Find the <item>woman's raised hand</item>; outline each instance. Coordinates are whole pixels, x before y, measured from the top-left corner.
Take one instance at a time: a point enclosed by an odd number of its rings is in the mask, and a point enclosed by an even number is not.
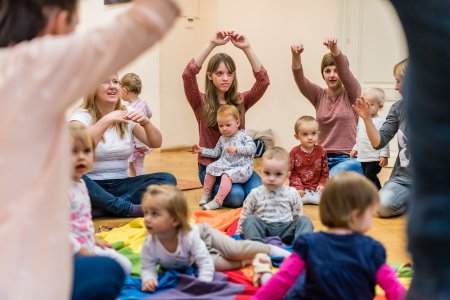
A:
[[[231,33],[230,31],[231,37],[231,41],[233,44],[233,45],[242,50],[243,50],[246,48],[250,47],[250,43],[246,36],[240,34],[233,31]]]
[[[291,45],[291,52],[293,56],[297,56],[301,54],[302,52],[303,54],[304,48],[303,44],[293,44],[295,45]]]
[[[340,53],[341,52],[337,44],[337,39],[333,37],[328,37],[330,38],[326,38],[323,43],[330,51],[333,56],[338,56]]]
[[[370,118],[371,118],[370,108],[371,106],[370,102],[362,97],[359,97],[352,106],[356,113],[364,120]]]
[[[232,32],[226,31],[218,31],[220,32],[216,32],[214,36],[212,37],[211,42],[214,46],[217,46],[224,45],[230,41]]]

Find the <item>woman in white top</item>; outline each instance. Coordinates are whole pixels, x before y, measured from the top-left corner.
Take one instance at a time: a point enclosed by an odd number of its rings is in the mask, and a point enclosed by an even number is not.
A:
[[[171,173],[157,173],[142,175],[134,177],[128,177],[127,171],[128,167],[128,159],[133,151],[133,137],[137,138],[151,148],[157,148],[161,146],[162,140],[161,133],[151,122],[148,118],[137,111],[127,111],[126,107],[120,101],[120,82],[116,73],[111,75],[92,92],[83,99],[83,104],[70,116],[70,122],[77,123],[88,128],[96,144],[94,169],[83,177],[88,189],[92,205],[92,213],[94,217],[110,214],[128,217],[136,217],[143,216],[140,204],[142,195],[148,186],[154,184],[176,184],[176,179]]]

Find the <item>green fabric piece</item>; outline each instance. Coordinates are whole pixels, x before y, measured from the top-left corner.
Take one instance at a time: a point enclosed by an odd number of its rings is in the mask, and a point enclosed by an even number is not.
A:
[[[140,259],[140,253],[134,253],[132,249],[128,247],[126,247],[119,250],[117,251],[121,254],[125,256],[130,260],[132,264],[132,268],[131,273],[130,275],[136,277],[140,277],[141,262]]]

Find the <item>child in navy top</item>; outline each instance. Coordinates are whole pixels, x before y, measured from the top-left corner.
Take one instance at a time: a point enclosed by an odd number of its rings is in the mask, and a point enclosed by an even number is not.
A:
[[[403,286],[398,282],[394,270],[386,264],[386,256],[384,247],[378,242],[363,234],[370,228],[372,221],[372,216],[377,210],[379,203],[379,197],[376,187],[362,176],[354,172],[344,172],[331,178],[323,191],[320,204],[320,217],[323,224],[328,227],[328,231],[305,234],[298,237],[294,244],[294,253],[284,261],[279,270],[255,295],[253,299],[282,299],[291,287],[301,282],[296,279],[306,271],[305,283],[300,288],[303,299],[373,299],[375,295],[375,285],[379,284],[386,294],[386,299],[402,299],[405,293]]]

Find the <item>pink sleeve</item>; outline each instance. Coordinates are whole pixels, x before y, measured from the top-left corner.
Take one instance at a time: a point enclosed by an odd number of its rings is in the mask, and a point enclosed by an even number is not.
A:
[[[405,293],[406,293],[405,289],[398,280],[394,270],[387,264],[385,262],[376,273],[376,281],[385,292],[386,299],[391,300],[397,300],[404,299]]]
[[[293,286],[299,275],[303,272],[305,268],[305,264],[301,257],[295,253],[293,253],[283,262],[278,272],[263,286],[262,286],[252,298],[253,299],[269,299],[267,300],[283,299],[288,290]]]

